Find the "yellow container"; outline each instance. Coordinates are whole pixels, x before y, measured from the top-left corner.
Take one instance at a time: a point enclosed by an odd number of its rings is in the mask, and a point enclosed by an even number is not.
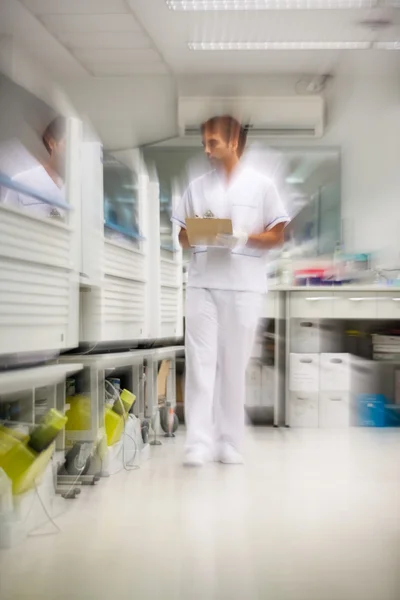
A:
[[[54,451],[54,443],[44,451],[39,454],[25,472],[21,474],[17,481],[13,482],[13,494],[20,494],[25,492],[34,487],[34,485],[40,483],[40,479],[51,459]]]
[[[127,414],[136,400],[136,396],[128,390],[124,389],[120,395],[120,399],[116,400],[113,406],[113,410],[120,415]],[[121,402],[123,406],[122,409]]]
[[[66,431],[85,431],[91,429],[91,404],[90,397],[78,395],[67,398],[66,403],[71,406],[65,415],[68,420],[65,427]]]
[[[52,408],[47,412],[42,421],[34,430],[31,434],[28,444],[30,448],[39,453],[48,448],[58,435],[64,428],[67,422],[67,417],[55,409]]]
[[[107,439],[107,445],[111,446],[119,441],[123,432],[124,426],[124,418],[111,409],[107,407],[105,409],[105,427]]]
[[[9,478],[12,482],[13,494],[20,494],[25,492],[34,487],[39,480],[51,458],[54,450],[54,445],[52,445],[45,451],[39,454],[39,455],[15,437],[6,433],[2,430],[0,433],[0,465]]]
[[[10,434],[6,428],[2,427],[0,430],[0,467],[3,467],[3,463],[7,461],[7,457],[18,445],[23,442],[16,437]]]

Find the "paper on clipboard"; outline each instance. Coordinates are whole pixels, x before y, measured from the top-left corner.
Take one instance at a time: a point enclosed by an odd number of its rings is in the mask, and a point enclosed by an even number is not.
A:
[[[191,246],[218,246],[216,239],[219,234],[232,235],[233,230],[232,227],[232,221],[229,219],[205,218],[188,218],[186,221],[186,228],[189,242]]]

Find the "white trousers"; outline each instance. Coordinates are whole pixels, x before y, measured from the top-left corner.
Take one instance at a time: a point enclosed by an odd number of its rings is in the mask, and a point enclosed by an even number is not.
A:
[[[224,443],[232,445],[236,450],[240,450],[245,426],[245,416],[244,411],[246,388],[246,370],[252,351],[260,313],[262,295],[256,293],[188,288],[186,299],[186,369],[185,418],[187,429],[186,450],[202,448],[206,452],[212,454]]]

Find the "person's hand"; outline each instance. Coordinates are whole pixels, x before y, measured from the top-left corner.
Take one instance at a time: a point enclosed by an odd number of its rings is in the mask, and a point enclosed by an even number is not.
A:
[[[240,248],[246,246],[248,239],[248,234],[244,232],[234,231],[232,235],[228,234],[219,234],[217,237],[217,244],[230,249]]]

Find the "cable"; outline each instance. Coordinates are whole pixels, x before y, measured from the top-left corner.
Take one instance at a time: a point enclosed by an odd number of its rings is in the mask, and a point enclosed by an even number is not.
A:
[[[128,437],[133,441],[134,445],[134,455],[130,462],[136,460],[137,450],[137,444],[135,439],[126,432],[126,426],[128,422],[129,416],[125,409],[125,407],[121,398],[121,393],[109,380],[105,379],[105,383],[107,383],[113,390],[115,395],[121,406],[122,412],[122,416],[124,420],[124,427],[123,436],[122,447],[118,453],[116,458],[117,458],[122,449],[123,458],[122,456],[123,467],[112,474],[113,475],[118,473],[122,470],[130,471],[137,470],[141,467],[140,466],[127,463],[125,457],[125,438]],[[107,390],[104,391],[107,393]]]

